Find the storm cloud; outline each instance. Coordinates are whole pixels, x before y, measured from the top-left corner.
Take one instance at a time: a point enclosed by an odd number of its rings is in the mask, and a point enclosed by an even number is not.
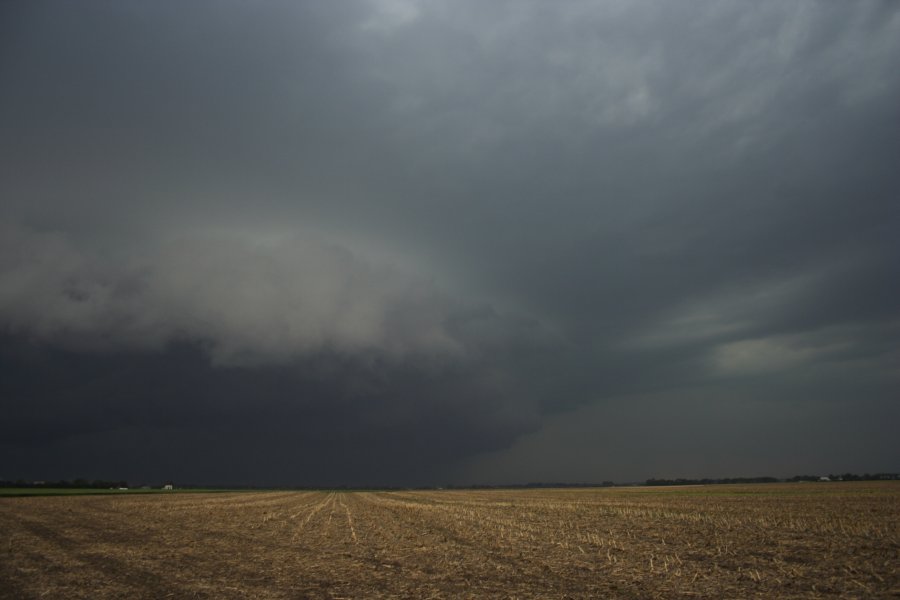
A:
[[[897,471],[900,449],[888,424],[900,418],[900,168],[900,11],[894,2],[466,2],[375,0],[333,3],[6,2],[0,10],[0,373],[4,478],[88,477],[268,484],[407,484],[773,475],[835,471]]]

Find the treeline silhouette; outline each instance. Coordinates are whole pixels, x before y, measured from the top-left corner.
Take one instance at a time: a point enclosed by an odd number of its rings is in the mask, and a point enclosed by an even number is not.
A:
[[[858,474],[846,473],[841,475],[830,474],[826,476],[816,475],[797,475],[787,479],[780,479],[773,477],[754,477],[689,479],[685,478],[669,479],[659,479],[653,478],[646,480],[645,485],[652,486],[699,485],[722,484],[744,484],[790,482],[816,482],[825,480],[830,481],[871,481],[900,480],[900,474],[894,473]]]
[[[673,479],[657,478],[646,479],[644,485],[651,486],[709,485],[716,484],[748,484],[792,482],[845,481],[875,481],[900,480],[900,473],[866,473],[862,474],[844,473],[845,474],[813,475],[797,475],[787,479],[780,479],[768,476],[759,477],[705,478],[700,479],[680,478]],[[583,488],[610,487],[624,485],[641,485],[636,483],[621,484],[610,481],[600,482],[532,482],[521,484],[488,485],[482,484],[467,485],[449,484],[442,486],[413,486],[371,485],[339,486],[330,485],[318,486],[283,486],[265,487],[264,489],[295,490],[333,489],[340,490],[469,489],[550,488]],[[39,488],[92,489],[129,488],[128,482],[124,480],[90,480],[80,479],[51,481],[0,480],[0,488]],[[258,486],[241,484],[229,485],[180,485],[181,489],[199,488],[244,490],[263,489]]]
[[[829,474],[825,477],[832,481],[869,481],[892,480],[900,480],[900,474],[896,473],[877,473],[873,474],[867,473],[861,474],[845,473],[843,474]],[[817,481],[821,480],[823,476],[809,475],[798,475],[786,480],[791,482],[808,481]]]

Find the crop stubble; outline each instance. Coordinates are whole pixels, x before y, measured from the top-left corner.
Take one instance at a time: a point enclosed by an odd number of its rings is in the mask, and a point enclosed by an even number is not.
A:
[[[0,498],[0,598],[194,597],[198,598],[409,597],[769,597],[792,598],[845,597],[900,597],[900,484],[862,483],[604,489],[370,492],[292,492],[14,498]]]

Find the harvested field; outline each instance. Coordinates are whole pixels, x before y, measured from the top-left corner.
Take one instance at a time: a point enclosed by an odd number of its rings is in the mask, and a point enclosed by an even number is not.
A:
[[[900,484],[887,482],[607,489],[371,492],[295,492],[0,498],[0,595],[4,598],[213,598],[530,597],[883,598],[900,596]]]

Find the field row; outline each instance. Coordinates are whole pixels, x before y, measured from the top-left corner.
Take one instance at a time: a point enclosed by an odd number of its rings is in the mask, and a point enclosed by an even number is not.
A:
[[[734,486],[711,488],[393,492],[307,492],[27,498],[0,498],[0,530],[3,534],[0,591],[3,597],[244,597],[273,598],[328,597],[783,597],[898,597],[900,591],[900,484]]]

